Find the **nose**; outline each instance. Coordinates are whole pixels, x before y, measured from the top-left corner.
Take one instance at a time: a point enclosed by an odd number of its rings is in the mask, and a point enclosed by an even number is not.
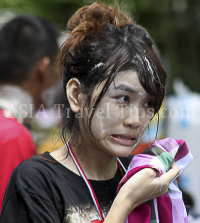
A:
[[[127,115],[124,120],[124,123],[123,123],[125,127],[135,128],[139,128],[141,125],[141,121],[140,112],[138,108],[132,108],[134,109],[130,109],[130,113],[128,114]]]

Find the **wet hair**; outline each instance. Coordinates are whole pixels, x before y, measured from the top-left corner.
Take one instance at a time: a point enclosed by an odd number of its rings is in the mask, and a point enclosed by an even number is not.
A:
[[[157,113],[162,105],[165,93],[165,88],[167,76],[165,71],[162,66],[153,42],[144,28],[134,23],[130,17],[120,11],[118,6],[114,7],[108,6],[100,2],[96,2],[89,6],[85,6],[77,11],[71,18],[68,23],[68,28],[71,32],[68,38],[63,45],[59,58],[60,72],[62,72],[64,88],[66,88],[66,85],[71,78],[77,78],[83,86],[88,96],[88,102],[90,102],[93,91],[94,88],[105,80],[105,84],[93,107],[93,110],[89,120],[89,130],[91,125],[91,121],[94,114],[95,110],[114,79],[119,72],[129,70],[134,70],[138,72],[140,83],[147,93],[155,97],[154,111]],[[71,117],[66,119],[63,129],[63,139],[65,135],[65,130],[71,131],[76,122],[75,121],[76,117],[72,110],[71,110],[68,102],[66,102],[66,110]]]
[[[59,47],[57,41],[57,37],[59,33],[58,29],[55,25],[48,21],[42,18],[30,15],[21,15],[17,16],[4,24],[0,31],[0,83],[5,83],[20,84],[26,80],[29,76],[31,71],[39,60],[44,57],[49,57],[52,63],[54,62],[58,52]]]

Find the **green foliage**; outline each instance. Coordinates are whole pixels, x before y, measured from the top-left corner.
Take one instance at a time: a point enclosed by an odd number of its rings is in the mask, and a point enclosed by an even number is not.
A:
[[[124,8],[130,12],[136,21],[147,29],[157,44],[163,59],[164,64],[170,76],[170,84],[177,77],[181,77],[188,86],[194,91],[200,92],[200,65],[199,61],[200,55],[200,0],[117,0]],[[94,0],[0,0],[0,9],[13,8],[20,13],[29,13],[41,16],[59,25],[62,30],[66,29],[67,22],[71,15],[80,7],[86,4],[90,4],[94,2]],[[115,0],[102,0],[102,2],[113,4]],[[169,83],[168,93],[172,92],[172,89]]]

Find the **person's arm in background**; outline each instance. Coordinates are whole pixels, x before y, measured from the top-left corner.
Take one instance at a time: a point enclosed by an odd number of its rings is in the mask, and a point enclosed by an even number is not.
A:
[[[2,203],[5,191],[9,181],[11,175],[16,166],[17,166],[23,161],[31,157],[36,154],[35,150],[35,146],[32,139],[31,135],[27,129],[21,124],[20,123],[16,123],[16,120],[12,120],[13,122],[13,127],[12,129],[11,127],[9,132],[1,126],[1,130],[0,153],[0,213],[2,209]]]

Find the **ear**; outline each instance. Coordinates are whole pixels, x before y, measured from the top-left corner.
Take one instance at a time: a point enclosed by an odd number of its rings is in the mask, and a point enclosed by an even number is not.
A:
[[[78,79],[74,78],[73,78],[69,80],[66,86],[66,92],[68,100],[69,103],[71,108],[74,113],[78,113],[80,110],[83,103],[83,93],[79,90],[81,90],[82,85]]]

